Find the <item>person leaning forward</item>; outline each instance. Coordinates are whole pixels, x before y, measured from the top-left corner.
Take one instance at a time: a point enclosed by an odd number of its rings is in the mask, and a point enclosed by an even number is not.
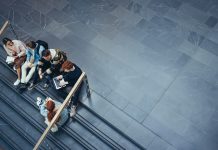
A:
[[[21,67],[24,62],[25,62],[26,58],[26,51],[27,47],[26,46],[22,41],[18,40],[12,40],[8,38],[4,37],[6,38],[3,38],[2,43],[3,41],[3,46],[6,51],[8,55],[9,56],[15,59],[13,60],[15,61],[11,62],[13,64],[14,68],[17,72],[18,79],[17,77],[17,79],[14,83],[15,87],[16,86],[20,83],[21,79]]]
[[[63,62],[67,60],[66,54],[62,51],[59,49],[47,49],[42,52],[42,56],[38,63],[38,66],[34,74],[33,81],[30,85],[28,89],[29,90],[30,90],[36,86],[38,79],[46,78],[45,79],[45,83],[43,87],[44,90],[46,90],[49,86],[51,79],[54,75],[56,75],[60,74],[61,70],[61,66],[63,63]]]

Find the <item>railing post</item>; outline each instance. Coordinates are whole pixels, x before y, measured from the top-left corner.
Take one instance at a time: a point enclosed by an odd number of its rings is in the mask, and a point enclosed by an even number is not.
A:
[[[91,94],[91,93],[88,80],[87,75],[85,75],[84,80],[86,84],[86,93],[88,98],[90,98]]]
[[[2,27],[0,31],[0,35],[2,35],[2,34],[5,30],[9,24],[9,21],[7,20]]]

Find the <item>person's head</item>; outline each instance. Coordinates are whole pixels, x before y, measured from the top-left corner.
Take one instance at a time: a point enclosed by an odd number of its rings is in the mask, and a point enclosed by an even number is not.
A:
[[[48,61],[52,60],[51,59],[51,52],[47,49],[46,49],[42,51],[42,58],[43,58]]]
[[[70,61],[66,60],[62,65],[61,68],[64,72],[68,72],[70,70],[74,67],[74,64]]]
[[[53,111],[55,107],[55,103],[51,100],[47,100],[46,105],[47,110],[49,111]]]
[[[5,37],[5,38],[2,39],[3,44],[7,47],[8,46],[13,46],[14,43],[13,43],[11,39]]]
[[[47,117],[49,122],[52,120],[56,113],[54,110],[55,106],[55,104],[52,100],[48,100],[46,103],[46,107],[48,111]]]
[[[36,42],[32,41],[28,41],[30,42],[26,43],[26,46],[31,49],[34,50],[36,47]]]

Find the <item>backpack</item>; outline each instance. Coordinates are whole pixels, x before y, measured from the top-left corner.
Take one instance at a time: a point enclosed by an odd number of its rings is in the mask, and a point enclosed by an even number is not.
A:
[[[40,46],[42,46],[46,49],[48,49],[48,43],[44,41],[40,40],[37,40],[36,42],[38,45],[36,49],[36,54],[39,55],[39,50]]]
[[[57,64],[58,63],[62,64],[63,62],[67,60],[67,58],[66,53],[60,50],[61,49],[56,49],[55,48],[56,54],[52,61],[53,64]]]

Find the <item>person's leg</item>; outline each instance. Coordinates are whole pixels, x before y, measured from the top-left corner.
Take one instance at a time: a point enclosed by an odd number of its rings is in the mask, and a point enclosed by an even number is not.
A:
[[[18,78],[17,79],[14,83],[15,87],[16,86],[20,83],[21,77],[21,68],[18,68],[16,69]]]
[[[16,69],[18,78],[18,80],[21,80],[21,68],[20,67]]]
[[[28,66],[28,62],[25,62],[22,66],[21,68],[22,72],[21,79],[21,83],[25,83],[26,79],[27,70]]]
[[[36,67],[34,65],[30,70],[27,76],[26,77],[25,83],[26,82],[27,84],[33,75],[35,71]]]
[[[79,97],[81,89],[81,84],[79,87],[72,98],[73,102],[72,102],[74,106],[77,106],[79,101]]]
[[[36,84],[39,78],[38,67],[39,69],[38,64],[35,68],[35,70],[33,76],[33,82],[31,83]]]

